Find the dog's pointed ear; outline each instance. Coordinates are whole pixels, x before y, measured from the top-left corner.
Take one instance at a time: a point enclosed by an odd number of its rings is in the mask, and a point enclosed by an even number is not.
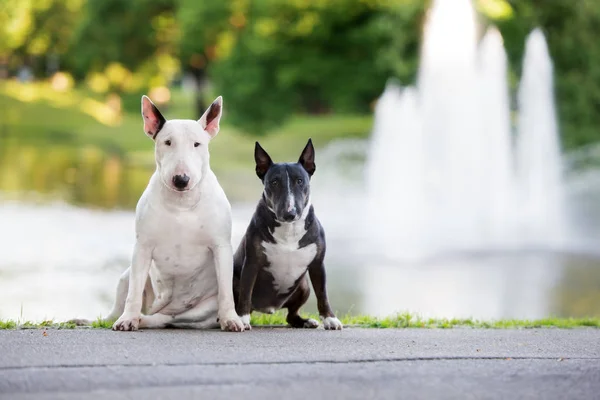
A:
[[[256,173],[258,177],[262,180],[270,167],[273,164],[271,159],[267,152],[262,148],[257,141],[255,144],[255,151],[254,153],[256,165]]]
[[[213,102],[198,121],[204,130],[208,132],[212,139],[215,137],[219,131],[219,124],[222,113],[223,105],[222,96],[218,96]]]
[[[315,159],[315,151],[311,139],[309,138],[308,142],[303,150],[301,154],[298,162],[307,172],[311,176],[314,174],[316,167],[314,159]]]
[[[144,125],[144,131],[147,135],[153,139],[155,139],[158,133],[162,128],[166,122],[166,120],[151,100],[147,96],[143,95],[141,101],[141,109]]]

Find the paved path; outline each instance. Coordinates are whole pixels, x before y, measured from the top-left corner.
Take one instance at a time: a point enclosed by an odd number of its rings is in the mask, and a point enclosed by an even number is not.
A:
[[[491,330],[454,329],[446,330],[405,329],[401,330],[347,329],[340,332],[283,329],[258,329],[240,334],[182,330],[146,331],[132,333],[101,330],[49,330],[46,337],[41,330],[0,331],[0,399],[127,399],[149,398],[172,399],[329,399],[397,399],[469,398],[600,399],[600,330],[589,329]]]

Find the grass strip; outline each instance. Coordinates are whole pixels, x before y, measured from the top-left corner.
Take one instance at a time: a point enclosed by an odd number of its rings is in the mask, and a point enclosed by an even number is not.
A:
[[[422,318],[416,314],[405,312],[382,318],[365,315],[345,315],[340,318],[345,327],[368,328],[380,329],[399,328],[443,329],[458,328],[501,329],[518,329],[551,328],[569,329],[586,327],[591,328],[600,328],[600,318],[596,317],[580,318],[560,318],[554,317],[532,320],[510,319],[491,320],[487,321],[468,318],[464,319],[432,318]],[[74,322],[58,322],[50,320],[39,322],[7,320],[0,320],[0,330],[21,329],[74,329],[79,328]],[[273,314],[263,314],[255,313],[251,319],[252,326],[261,327],[282,327],[287,326],[284,312],[278,312]],[[111,329],[112,321],[105,321],[98,319],[85,329]],[[318,320],[318,315],[304,315]]]

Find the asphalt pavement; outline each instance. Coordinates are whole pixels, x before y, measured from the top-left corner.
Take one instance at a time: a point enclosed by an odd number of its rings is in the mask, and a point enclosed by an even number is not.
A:
[[[349,328],[339,331],[256,328],[250,332],[230,333],[215,331],[172,330],[128,332],[84,329],[74,330],[32,330],[0,331],[0,399],[209,399],[412,399],[600,399],[600,329],[525,329],[521,330],[429,329],[365,329]]]

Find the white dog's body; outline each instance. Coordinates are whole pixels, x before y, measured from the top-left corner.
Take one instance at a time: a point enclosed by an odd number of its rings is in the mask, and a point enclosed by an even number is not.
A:
[[[221,114],[221,97],[216,100],[199,121],[185,120],[166,121],[150,100],[144,96],[142,106],[146,133],[156,141],[156,156],[157,168],[139,201],[136,210],[136,240],[131,267],[125,271],[120,280],[113,309],[107,319],[119,318],[113,325],[114,330],[135,330],[139,328],[157,328],[169,326],[188,326],[202,328],[217,327],[220,323],[222,330],[243,331],[243,324],[235,311],[232,290],[233,257],[231,243],[231,209],[225,194],[209,166],[208,142],[216,135]]]

